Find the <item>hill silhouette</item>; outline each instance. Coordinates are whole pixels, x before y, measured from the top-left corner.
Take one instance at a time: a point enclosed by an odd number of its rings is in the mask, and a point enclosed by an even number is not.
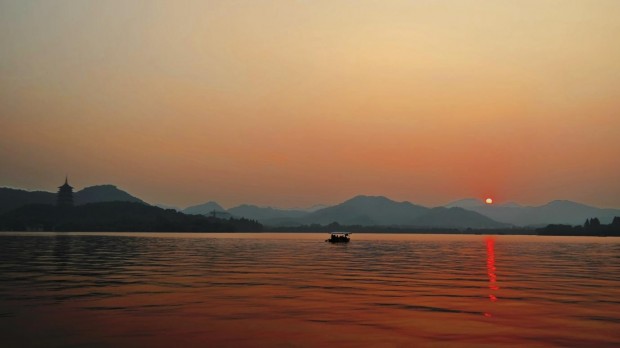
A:
[[[271,221],[284,221],[290,219],[294,219],[306,216],[309,212],[298,210],[290,210],[278,209],[270,207],[260,207],[253,205],[244,204],[227,210],[234,216],[241,216],[250,219],[256,220],[262,223],[268,223]]]
[[[316,225],[326,225],[336,222],[343,225],[360,226],[451,228],[465,229],[506,228],[514,226],[531,226],[540,227],[552,224],[576,225],[593,216],[597,216],[602,223],[610,223],[614,216],[620,216],[620,209],[602,209],[570,201],[553,201],[541,206],[521,206],[515,203],[486,205],[479,199],[472,198],[456,201],[446,205],[447,208],[430,208],[405,201],[398,202],[382,196],[372,196],[358,195],[339,204],[311,211],[281,209],[245,204],[226,210],[216,202],[211,201],[206,203],[188,207],[181,212],[188,214],[196,214],[211,216],[213,211],[220,212],[229,212],[231,216],[255,220],[265,225],[274,227]],[[56,193],[37,191],[30,191],[8,188],[0,188],[0,214],[5,213],[28,204],[56,204]],[[74,194],[75,205],[103,202],[133,202],[148,205],[144,201],[112,185],[99,185],[84,188]],[[229,218],[224,214],[217,214],[219,218]]]
[[[216,202],[210,201],[209,202],[201,204],[188,207],[182,210],[183,213],[188,214],[198,214],[208,216],[214,211],[219,212],[225,212],[227,211]]]
[[[503,228],[507,228],[511,226],[508,224],[498,222],[491,219],[478,213],[461,208],[455,207],[452,208],[439,207],[431,209],[421,216],[412,221],[410,225],[421,227],[446,228],[463,228],[480,229]]]
[[[446,208],[451,208],[455,207],[468,209],[469,208],[481,207],[485,204],[482,200],[475,198],[465,198],[467,199],[463,199],[452,202],[445,205]]]
[[[308,223],[327,224],[335,221],[341,224],[348,225],[406,225],[416,218],[427,212],[428,208],[420,206],[407,202],[397,202],[382,196],[371,196],[359,195],[348,200],[340,204],[330,207],[318,210],[305,216],[302,220],[303,223]]]
[[[0,214],[4,213],[28,204],[56,204],[56,193],[41,191],[28,191],[19,189],[5,188],[0,188]]]
[[[28,204],[56,204],[56,193],[41,191],[28,191],[19,189],[5,188],[0,188],[0,214],[10,211]],[[120,189],[113,185],[98,185],[85,188],[74,193],[74,201],[76,205],[91,203],[102,202],[118,201],[146,203],[140,199]]]
[[[133,196],[113,185],[107,184],[105,185],[99,185],[87,187],[75,193],[74,196],[75,204],[83,204],[101,202],[111,202],[115,201],[130,202],[134,202],[146,204],[145,202],[138,198]]]
[[[233,232],[244,231],[253,232],[262,230],[262,224],[246,219],[224,219],[210,218],[199,215],[188,215],[172,210],[168,210],[135,202],[100,202],[70,207],[58,207],[53,205],[41,204],[27,205],[0,215],[0,230],[23,231],[31,230],[52,231],[79,231],[83,232],[96,231],[169,232]]]
[[[446,206],[458,206],[468,210],[476,212],[499,222],[522,226],[542,226],[550,224],[568,224],[573,225],[580,224],[588,218],[594,216],[598,216],[603,223],[610,223],[614,217],[620,215],[620,210],[616,209],[603,209],[582,204],[566,200],[556,200],[540,206],[520,206],[515,204],[495,205],[489,205],[483,204],[481,200],[469,199],[451,203]],[[475,201],[480,202],[477,205]]]
[[[620,236],[620,217],[615,216],[610,224],[602,224],[597,217],[587,219],[583,225],[571,226],[573,225],[551,224],[543,228],[536,229],[536,232],[541,235],[551,235],[574,236],[612,236],[616,237]]]
[[[281,226],[285,225],[294,226],[318,224],[327,225],[335,222],[342,225],[369,226],[395,226],[418,227],[447,228],[505,228],[511,225],[497,222],[478,213],[458,208],[429,208],[408,202],[397,202],[382,196],[369,196],[359,195],[337,205],[312,212],[299,218],[289,217],[276,220],[263,221],[266,225],[275,226]]]

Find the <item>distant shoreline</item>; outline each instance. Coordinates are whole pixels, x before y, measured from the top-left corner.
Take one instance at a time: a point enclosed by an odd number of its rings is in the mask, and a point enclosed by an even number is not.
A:
[[[130,233],[141,234],[156,233],[179,234],[271,234],[323,234],[328,232],[322,231],[245,231],[192,231],[194,232],[180,231],[175,232],[173,231],[53,231],[49,230],[31,231],[18,231],[0,230],[0,234],[44,234],[48,233],[63,234],[70,234],[74,233],[87,234],[114,233]],[[374,234],[397,235],[469,235],[494,236],[530,236],[553,237],[620,237],[620,234],[616,235],[570,234],[541,234],[534,231],[531,233],[508,233],[500,231],[489,231],[480,232],[452,232],[422,231],[410,232],[402,231],[398,232],[392,231],[387,232],[375,231],[351,231],[352,234]]]
[[[301,225],[279,227],[244,218],[222,217],[187,214],[170,209],[164,209],[136,202],[113,201],[92,203],[74,206],[62,206],[47,204],[29,204],[0,215],[0,231],[51,232],[136,232],[206,233],[255,232],[288,233],[321,233],[338,231],[356,233],[417,234],[494,235],[616,236],[620,236],[620,217],[615,217],[610,224],[601,224],[598,218],[587,219],[584,225],[551,224],[544,227],[519,227],[515,226],[499,227],[458,227],[452,219],[445,220],[442,224],[454,225],[449,227],[442,227],[438,224],[433,227],[426,225],[390,224],[390,220],[384,224],[341,224],[336,221],[328,224],[313,223]]]

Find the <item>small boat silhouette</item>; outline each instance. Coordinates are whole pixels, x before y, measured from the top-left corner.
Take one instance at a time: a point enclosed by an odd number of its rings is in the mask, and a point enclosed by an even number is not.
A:
[[[352,234],[349,232],[331,232],[330,234],[330,238],[326,240],[325,241],[325,242],[336,243],[347,243],[351,240],[350,239],[349,235]]]

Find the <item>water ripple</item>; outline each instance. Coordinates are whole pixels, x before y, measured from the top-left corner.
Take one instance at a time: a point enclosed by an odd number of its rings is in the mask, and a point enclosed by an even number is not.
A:
[[[600,345],[620,344],[617,326],[620,321],[620,239],[568,239],[467,236],[356,235],[349,245],[329,245],[322,235],[96,234],[0,234],[0,332],[10,346],[39,345],[44,341],[56,346],[87,345],[169,346],[181,342],[191,346],[215,345],[268,346],[287,344],[302,346],[410,346],[441,342],[467,346],[491,345],[495,346],[587,344]],[[39,330],[31,336],[25,323],[36,320]]]

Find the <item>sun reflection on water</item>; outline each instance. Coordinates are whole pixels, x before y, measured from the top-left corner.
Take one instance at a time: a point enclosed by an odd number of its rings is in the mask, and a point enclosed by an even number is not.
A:
[[[487,260],[487,272],[489,279],[489,300],[492,302],[497,302],[498,300],[496,293],[499,289],[497,283],[497,279],[495,261],[495,255],[494,246],[495,240],[492,238],[486,238]],[[485,318],[493,316],[489,313],[484,313]]]

